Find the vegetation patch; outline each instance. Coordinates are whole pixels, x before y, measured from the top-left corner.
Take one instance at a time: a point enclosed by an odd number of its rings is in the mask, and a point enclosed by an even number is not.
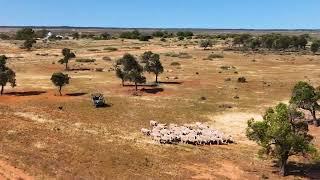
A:
[[[95,59],[84,58],[83,58],[76,59],[76,62],[87,63],[95,62],[97,60]]]
[[[107,47],[103,49],[109,51],[111,52],[119,50],[117,49],[119,48],[111,47]]]

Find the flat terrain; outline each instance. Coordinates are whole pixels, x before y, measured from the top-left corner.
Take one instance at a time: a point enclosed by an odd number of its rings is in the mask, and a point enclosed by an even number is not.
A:
[[[288,102],[293,85],[300,80],[308,81],[315,86],[320,85],[320,57],[313,55],[300,55],[296,53],[250,53],[231,51],[223,51],[223,42],[210,50],[199,49],[196,40],[160,42],[157,38],[147,42],[141,42],[134,40],[112,40],[104,41],[82,40],[59,41],[46,44],[38,42],[35,49],[29,52],[19,48],[21,41],[0,41],[0,53],[9,57],[7,65],[16,71],[17,87],[13,89],[7,85],[4,95],[0,99],[0,177],[8,178],[19,177],[26,179],[46,179],[50,178],[67,179],[260,179],[265,178],[280,179],[272,161],[258,158],[257,152],[259,147],[245,138],[246,121],[251,118],[260,119],[267,107],[275,105],[280,102]],[[231,145],[215,146],[161,145],[142,135],[139,129],[148,127],[150,119],[165,123],[175,123],[179,124],[199,122],[206,122],[215,128],[233,136],[237,143]],[[157,87],[139,86],[139,96],[134,96],[134,86],[123,86],[112,69],[115,61],[125,53],[129,53],[139,56],[144,52],[149,50],[160,54],[165,71],[160,77],[161,84]],[[293,170],[285,179],[306,178],[320,178],[320,165],[304,165],[308,162],[292,157],[295,163],[290,163]],[[65,47],[72,49],[79,58],[92,58],[97,60],[92,63],[81,63],[73,61],[68,65],[74,70],[66,72],[63,65],[57,62],[62,56],[60,50]],[[50,81],[51,74],[58,71],[68,73],[71,78],[70,84],[63,89],[63,97],[58,96],[57,90]],[[95,109],[91,104],[90,94],[97,92],[103,93],[111,107]],[[317,136],[315,142],[320,148],[320,129],[311,127],[311,132]],[[225,58],[205,60],[211,53],[222,54]],[[187,53],[188,57],[171,57],[166,54],[173,53]],[[238,83],[237,79],[242,76],[247,79],[248,83]],[[154,82],[154,75],[146,74],[148,82]],[[111,52],[104,48],[114,47],[119,50]],[[179,62],[180,66],[172,66],[171,62]],[[111,61],[102,60],[106,56],[110,56]],[[104,68],[103,72],[94,71],[97,68]],[[232,69],[222,69],[221,66],[230,66]],[[88,71],[80,70],[84,68],[92,69]]]

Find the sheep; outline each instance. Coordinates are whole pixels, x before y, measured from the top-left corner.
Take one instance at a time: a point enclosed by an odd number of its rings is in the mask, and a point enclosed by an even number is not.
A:
[[[157,126],[158,124],[158,122],[153,120],[150,121],[150,126],[153,127]]]
[[[142,127],[141,131],[144,135],[149,136],[150,136],[151,130],[143,128]]]

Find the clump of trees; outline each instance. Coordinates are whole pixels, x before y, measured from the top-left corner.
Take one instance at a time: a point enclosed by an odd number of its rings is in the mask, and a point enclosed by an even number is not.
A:
[[[163,38],[170,38],[174,36],[174,34],[172,33],[167,32],[169,31],[156,31],[152,33],[153,38],[154,37]]]
[[[190,31],[180,31],[176,33],[177,38],[178,37],[191,38],[192,38],[193,35],[194,37],[194,33]]]
[[[206,40],[201,40],[199,44],[200,47],[204,48],[205,51],[207,48],[211,48],[213,45],[214,44],[212,40],[210,39],[204,39]]]
[[[116,68],[116,74],[121,80],[122,78],[122,85],[125,81],[129,81],[134,83],[135,85],[135,89],[137,92],[138,88],[138,84],[144,83],[146,82],[146,78],[143,75],[143,67],[142,67],[134,56],[130,54],[125,54],[124,56],[117,61]]]
[[[24,40],[23,46],[22,47],[28,50],[32,50],[31,49],[34,43],[36,43],[35,37],[36,39],[36,34],[34,30],[31,28],[24,28],[22,29],[17,31],[16,34],[16,39],[19,40]]]
[[[139,38],[141,34],[138,30],[134,30],[132,31],[122,32],[119,37],[125,39],[139,39]]]
[[[314,124],[314,125],[318,127],[320,124],[320,123],[316,116],[316,112],[319,108],[318,100],[320,99],[320,92],[312,86],[306,82],[300,81],[294,87],[292,91],[292,96],[290,102],[290,103],[295,105],[300,108],[310,111],[311,114],[313,118]]]
[[[160,55],[158,54],[153,53],[150,51],[146,52],[141,56],[141,58],[143,63],[145,63],[144,70],[149,73],[154,73],[156,77],[156,83],[158,83],[158,75],[162,73],[163,73],[164,69],[160,61]]]
[[[70,76],[69,78],[68,74],[64,74],[61,72],[55,72],[57,73],[53,73],[51,77],[51,80],[53,84],[57,87],[58,87],[58,90],[61,97],[62,95],[61,90],[62,92],[62,87],[63,87],[68,84],[69,84]]]
[[[1,55],[0,58],[0,84],[1,88],[0,95],[3,95],[5,85],[6,86],[9,82],[11,86],[14,87],[16,86],[15,72],[13,70],[6,66],[6,60],[8,59],[5,55]]]
[[[69,68],[68,66],[69,60],[76,57],[75,53],[73,53],[70,49],[66,48],[65,47],[62,51],[62,54],[64,57],[58,61],[60,64],[65,64],[65,70],[68,70]]]
[[[248,121],[248,127],[246,130],[246,135],[249,139],[254,141],[258,143],[262,148],[259,153],[268,155],[277,159],[280,170],[280,174],[284,176],[287,175],[287,162],[289,157],[293,155],[311,155],[315,156],[317,151],[312,142],[313,137],[308,134],[308,124],[304,120],[303,113],[297,111],[294,106],[287,106],[286,104],[280,103],[274,108],[268,109],[263,118],[263,121],[255,121],[252,119]]]
[[[306,47],[308,43],[309,35],[305,34],[297,36],[291,36],[273,33],[269,34],[265,34],[260,36],[255,36],[255,37],[250,34],[242,34],[234,35],[233,38],[233,45],[237,47],[239,47],[250,48],[254,50],[256,49],[263,48],[271,50],[283,50],[292,49],[297,50],[306,49]]]
[[[158,82],[158,76],[162,73],[163,73],[164,69],[160,61],[160,57],[159,54],[156,54],[150,51],[148,51],[141,55],[141,63],[145,65],[144,66],[142,65],[138,62],[137,58],[130,54],[126,54],[121,58],[117,61],[115,69],[116,69],[116,76],[121,79],[122,83],[122,87],[123,86],[125,81],[129,81],[134,83],[137,91],[137,85],[146,82],[146,79],[144,75],[143,77],[143,72],[146,72],[155,74],[155,80],[157,84]]]

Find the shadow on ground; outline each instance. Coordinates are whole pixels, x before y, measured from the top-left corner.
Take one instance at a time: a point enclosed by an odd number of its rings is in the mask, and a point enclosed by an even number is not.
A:
[[[141,91],[146,93],[155,94],[160,93],[158,92],[162,92],[165,90],[162,88],[149,88],[145,89],[147,88],[142,88]]]
[[[88,94],[86,93],[68,93],[65,95],[70,96],[82,96]]]
[[[287,166],[287,176],[292,176],[304,178],[313,179],[320,179],[320,162],[307,164],[303,163],[291,162],[289,162]],[[275,171],[272,173],[279,173],[279,171]],[[277,168],[279,167],[275,164],[274,167]]]
[[[14,96],[33,96],[40,95],[46,93],[46,91],[24,91],[22,92],[13,92],[5,93],[5,95]]]

